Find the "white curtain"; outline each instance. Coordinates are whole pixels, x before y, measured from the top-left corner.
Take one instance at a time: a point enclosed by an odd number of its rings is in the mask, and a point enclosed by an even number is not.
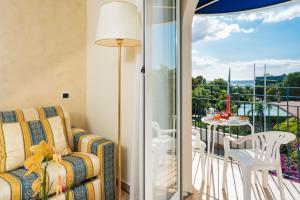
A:
[[[143,75],[141,72],[142,63],[142,59],[141,48],[136,48],[136,59],[135,92],[135,112],[134,110],[135,116],[133,121],[132,140],[132,145],[131,160],[130,164],[131,168],[130,177],[130,200],[139,200],[143,199],[142,195],[143,185],[143,121],[144,117],[143,110]],[[136,4],[139,10],[141,17],[143,8],[142,5],[142,0],[135,0],[135,4]],[[142,32],[141,30],[141,34],[143,34]],[[142,25],[141,28],[142,30]]]

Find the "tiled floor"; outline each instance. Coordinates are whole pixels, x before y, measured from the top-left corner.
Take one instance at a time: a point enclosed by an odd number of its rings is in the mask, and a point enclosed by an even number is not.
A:
[[[195,188],[194,195],[194,199],[205,200],[203,199],[209,200],[214,199],[225,200],[243,200],[243,186],[240,168],[237,164],[231,162],[228,166],[227,182],[225,191],[222,191],[221,185],[222,183],[223,158],[219,157],[214,157],[213,162],[212,181],[209,193],[205,184],[201,182],[201,166],[199,153],[193,152],[193,184]],[[262,188],[261,178],[261,174],[257,172],[258,185],[252,184],[252,200],[280,200],[280,196],[278,186],[277,177],[270,175],[268,180],[269,185],[268,189]],[[300,200],[300,184],[286,179],[284,179],[285,192],[286,200]],[[129,200],[129,195],[126,191],[122,191],[122,200]],[[171,173],[166,175],[166,177],[175,176]],[[168,182],[173,179],[167,178],[166,180],[167,184]],[[168,166],[174,168],[174,165],[170,165]],[[252,178],[252,182],[254,181]]]
[[[216,199],[239,200],[243,200],[243,186],[240,168],[237,164],[231,162],[228,166],[227,183],[226,191],[222,191],[221,184],[222,186],[222,181],[223,159],[215,157],[213,166],[212,177],[213,177],[211,185],[210,192],[207,192],[207,188],[205,184],[201,182],[201,165],[199,157],[199,153],[193,153],[193,184],[196,190],[195,193],[195,199]],[[259,181],[259,185],[255,185],[252,178],[252,200],[279,200],[280,198],[278,187],[277,177],[270,175],[268,181],[269,185],[268,189],[263,189],[261,182],[261,174],[257,172],[257,177]],[[286,200],[300,200],[300,184],[286,179],[284,179],[285,191]]]

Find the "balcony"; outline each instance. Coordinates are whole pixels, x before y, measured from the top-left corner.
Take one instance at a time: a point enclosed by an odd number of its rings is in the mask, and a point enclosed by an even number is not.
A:
[[[201,169],[200,158],[199,153],[193,151],[193,185],[196,190],[194,194],[195,199],[204,199],[235,200],[243,200],[243,185],[241,173],[239,166],[236,163],[232,162],[228,165],[228,169],[226,189],[224,192],[222,189],[222,182],[223,158],[218,156],[214,156],[213,162],[212,179],[210,190],[208,193],[205,183],[201,182]],[[275,200],[280,199],[280,193],[279,195],[277,176],[269,174],[268,181],[268,189],[262,188],[261,173],[257,173],[258,185],[255,185],[252,177],[252,195],[251,199],[256,200]],[[287,200],[295,200],[300,199],[300,183],[288,179],[284,179],[285,195]]]
[[[286,145],[281,146],[281,162],[284,178],[286,199],[300,199],[300,120],[300,96],[294,96],[290,94],[290,90],[299,90],[300,88],[275,88],[272,94],[260,94],[263,88],[259,86],[255,86],[255,98],[253,101],[253,88],[249,87],[232,86],[232,90],[230,103],[234,109],[233,113],[238,116],[243,115],[248,117],[256,132],[278,130],[290,132],[296,134],[296,140]],[[222,191],[221,184],[222,184],[223,156],[224,152],[223,143],[223,138],[227,135],[238,138],[251,134],[250,128],[237,128],[220,127],[214,132],[216,140],[214,152],[212,179],[210,191],[208,192],[206,186],[201,181],[201,169],[199,153],[193,151],[193,184],[197,191],[197,195],[203,199],[233,199],[243,199],[243,184],[241,175],[241,171],[236,163],[232,162],[229,164],[227,186],[226,191]],[[203,95],[193,94],[193,132],[197,131],[200,135],[201,140],[207,143],[207,124],[203,123],[202,119],[206,114],[205,110],[209,107],[213,107],[219,110],[225,110],[226,102],[225,98],[215,98],[221,93],[214,88],[222,88],[226,91],[226,85],[220,86],[212,85],[205,91],[211,91]],[[269,175],[269,189],[262,188],[261,179],[261,174],[257,173],[257,178],[259,181],[259,185],[255,185],[252,179],[252,199],[280,199],[276,174],[271,172]],[[251,144],[244,144],[242,145],[232,145],[231,148],[250,148]]]

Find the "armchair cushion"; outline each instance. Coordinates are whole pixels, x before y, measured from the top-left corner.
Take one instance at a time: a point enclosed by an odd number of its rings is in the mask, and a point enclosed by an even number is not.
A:
[[[57,152],[61,154],[66,155],[70,153],[70,148],[69,150],[67,139],[64,134],[63,124],[59,116],[46,119],[31,121],[22,121],[14,123],[8,123],[0,124],[0,153],[0,173],[4,173],[18,168],[22,167],[26,158],[27,158],[31,155],[30,148],[31,146],[39,144],[43,140],[47,142],[55,147]]]
[[[104,138],[99,135],[91,133],[82,129],[72,129],[73,135],[74,147],[75,151],[82,152],[90,153],[98,156],[100,163],[100,171],[101,187],[101,191],[102,199],[108,200],[115,199],[116,196],[115,191],[116,193],[115,185],[116,187],[115,170],[115,150],[114,143],[110,140]]]
[[[99,160],[96,155],[85,153],[81,153],[77,152],[67,156],[62,157],[62,164],[59,166],[54,163],[50,163],[47,169],[47,174],[50,185],[52,182],[53,184],[49,194],[54,194],[59,176],[63,177],[66,181],[66,185],[69,187],[74,186],[81,185],[88,180],[99,175],[100,169]],[[24,168],[22,168],[6,173],[0,175],[0,199],[4,199],[7,200],[11,199],[16,200],[27,200],[32,199],[33,192],[31,186],[34,180],[38,178],[39,174],[33,172],[31,175],[27,176],[24,175],[26,171]]]
[[[99,178],[94,180],[79,186],[75,187],[74,188],[70,190],[69,197],[69,199],[78,200],[97,200],[101,199],[100,187],[101,185],[100,180]],[[60,195],[50,198],[50,200],[64,200],[66,199],[65,194],[60,194]]]
[[[72,134],[71,129],[70,117],[67,111],[61,106],[49,106],[47,107],[33,108],[18,110],[4,111],[0,111],[0,124],[12,123],[26,121],[30,121],[41,120],[58,116],[59,118],[60,116],[63,125],[65,137],[67,138],[67,142],[72,151],[73,149],[73,138]]]
[[[100,163],[98,157],[92,154],[79,152],[75,152],[70,155],[62,157],[62,166],[55,165],[54,163],[49,165],[47,170],[50,178],[50,182],[56,181],[58,179],[53,179],[53,181],[51,181],[51,177],[50,175],[54,175],[56,173],[57,178],[60,175],[66,178],[66,185],[69,187],[74,185],[78,185],[87,180],[94,177],[98,176],[100,172]],[[60,173],[58,176],[58,172],[60,172]]]

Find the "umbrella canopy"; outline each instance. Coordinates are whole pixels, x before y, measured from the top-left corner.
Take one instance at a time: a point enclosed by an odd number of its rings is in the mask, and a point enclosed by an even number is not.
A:
[[[225,14],[240,12],[257,9],[282,3],[296,1],[294,0],[199,0],[195,13],[196,14],[210,15]]]

